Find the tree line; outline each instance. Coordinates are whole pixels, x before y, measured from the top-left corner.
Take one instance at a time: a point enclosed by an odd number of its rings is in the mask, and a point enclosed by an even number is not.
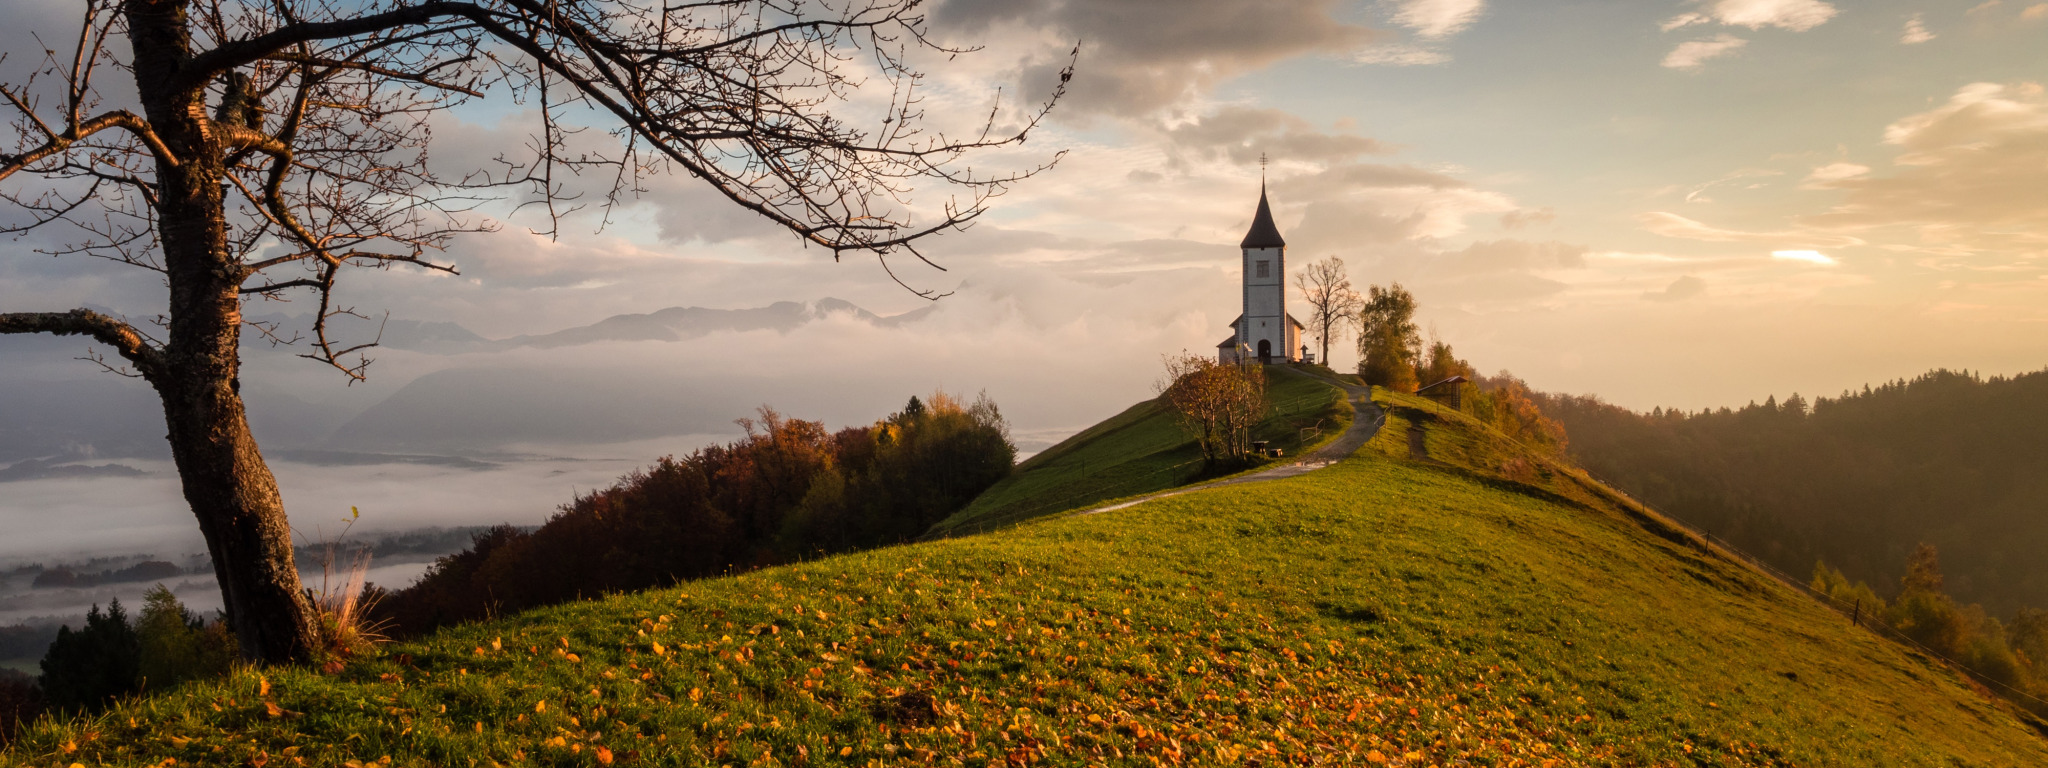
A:
[[[443,625],[550,604],[790,562],[802,558],[909,541],[1010,473],[1017,453],[997,405],[984,396],[969,404],[941,392],[924,401],[913,397],[904,409],[872,424],[830,431],[820,422],[789,418],[764,406],[755,418],[738,420],[747,436],[735,442],[662,459],[607,488],[577,497],[535,531],[504,525],[477,535],[471,548],[439,559],[415,585],[377,597],[373,615],[395,634],[417,634]]]
[[[1898,583],[1902,565],[1922,541],[1948,554],[1947,589],[2004,616],[2024,606],[2048,606],[2048,573],[2037,554],[2048,550],[2048,474],[2040,470],[2048,449],[2048,370],[2007,377],[1936,369],[1921,376],[1811,400],[1798,394],[1733,408],[1692,411],[1662,408],[1639,413],[1587,396],[1542,395],[1540,407],[1570,430],[1572,457],[1595,475],[1649,503],[1761,557],[1779,570],[1798,573],[1823,560],[1853,579],[1873,583]]]
[[[225,675],[237,659],[237,647],[231,629],[219,619],[208,621],[186,609],[168,589],[159,585],[146,592],[142,612],[132,618],[117,598],[104,609],[94,604],[80,628],[61,627],[40,663],[40,675],[34,678],[9,671],[0,674],[0,744],[4,744],[19,726],[46,711],[68,714],[96,711],[124,695],[172,687],[185,680]]]

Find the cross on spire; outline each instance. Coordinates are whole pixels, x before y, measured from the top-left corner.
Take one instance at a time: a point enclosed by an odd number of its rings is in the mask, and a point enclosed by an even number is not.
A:
[[[1266,179],[1266,171],[1268,163],[1268,157],[1266,153],[1262,151],[1260,159],[1262,188]]]

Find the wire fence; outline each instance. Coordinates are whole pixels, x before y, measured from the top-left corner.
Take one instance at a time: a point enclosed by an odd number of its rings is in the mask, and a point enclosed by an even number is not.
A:
[[[1809,581],[1792,576],[1732,543],[1692,523],[1662,511],[1629,495],[1618,486],[1581,468],[1587,476],[1630,503],[1654,513],[1665,520],[1699,537],[1710,551],[1714,550],[1816,600],[1822,605],[1848,619],[1854,624],[1948,666],[1964,676],[1993,690],[2002,691],[2018,703],[2030,703],[2048,712],[2048,701],[1983,673],[1920,642],[1897,627],[1886,622],[1873,611],[1865,611],[1860,603],[1852,604],[1824,591],[1815,589]],[[2047,721],[2035,727],[2048,726]]]

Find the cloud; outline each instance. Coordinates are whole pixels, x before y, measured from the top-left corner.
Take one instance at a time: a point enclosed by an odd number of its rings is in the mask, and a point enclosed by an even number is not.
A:
[[[1771,257],[1775,260],[1792,261],[1825,266],[1833,266],[1839,263],[1835,259],[1817,251],[1808,249],[1797,249],[1793,250],[1779,250],[1771,252]]]
[[[1844,235],[1803,231],[1751,232],[1714,227],[1692,219],[1669,212],[1647,212],[1636,217],[1645,230],[1666,237],[1712,242],[1764,243],[1782,245],[1808,245],[1818,247],[1837,247],[1863,244],[1862,240]]]
[[[1336,19],[1337,0],[1275,0],[1253,4],[1230,0],[950,0],[933,11],[933,27],[946,37],[965,41],[1046,40],[1042,50],[1027,57],[1020,74],[1026,93],[1041,93],[1066,63],[1066,51],[1080,40],[1080,62],[1061,112],[1123,116],[1141,115],[1197,97],[1217,82],[1300,55],[1349,53],[1375,40],[1380,34],[1368,28]]]
[[[1763,187],[1766,183],[1758,181],[1750,181],[1743,183],[1747,180],[1772,177],[1783,175],[1780,171],[1764,168],[1742,168],[1718,178],[1698,185],[1689,190],[1683,199],[1688,203],[1710,203],[1714,200],[1705,194],[1711,189],[1722,185],[1739,184],[1741,189],[1757,189]]]
[[[1394,66],[1424,66],[1446,63],[1450,61],[1449,55],[1432,48],[1403,43],[1390,43],[1365,48],[1354,54],[1353,61],[1363,64],[1378,64]]]
[[[1922,244],[1970,250],[2016,249],[2033,253],[2048,252],[2048,166],[2048,100],[2040,83],[2023,82],[2014,84],[1974,83],[1962,87],[1940,106],[1896,120],[1884,128],[1883,141],[1898,150],[1890,174],[1856,174],[1825,180],[1816,186],[1847,193],[1841,203],[1828,212],[1800,219],[1803,225],[1847,232],[1902,226],[1914,228]]]
[[[1666,68],[1681,69],[1696,69],[1708,60],[1726,55],[1747,45],[1747,41],[1726,33],[1722,33],[1712,38],[1681,43],[1668,54],[1660,64]]]
[[[1170,146],[1181,153],[1181,161],[1225,158],[1240,165],[1254,162],[1269,154],[1274,161],[1326,163],[1349,160],[1364,154],[1381,154],[1389,151],[1386,146],[1372,138],[1349,134],[1335,134],[1318,131],[1306,120],[1280,110],[1229,106],[1194,121],[1166,129],[1165,134]]]
[[[1465,231],[1467,218],[1474,215],[1496,216],[1523,208],[1499,192],[1476,188],[1461,179],[1419,167],[1347,162],[1314,173],[1277,179],[1271,183],[1273,200],[1284,208],[1305,204],[1305,211],[1297,226],[1281,222],[1290,242],[1307,249],[1351,250],[1365,244],[1455,237]]]
[[[2028,21],[2038,21],[2044,19],[2048,19],[2048,3],[2041,3],[2030,6],[2022,11],[2020,15],[2021,19]]]
[[[1393,212],[1376,205],[1367,206],[1341,201],[1317,201],[1307,205],[1300,221],[1287,236],[1291,243],[1300,243],[1305,251],[1317,248],[1357,248],[1361,246],[1402,242],[1418,237],[1429,217],[1424,211]]]
[[[1586,266],[1586,256],[1590,250],[1585,246],[1552,241],[1542,242],[1505,239],[1501,240],[1475,242],[1458,251],[1442,254],[1438,261],[1452,271],[1463,273],[1511,272],[1518,271],[1538,272],[1565,269],[1578,269]]]
[[[1809,30],[1825,23],[1839,13],[1838,9],[1828,3],[1817,0],[1714,0],[1705,3],[1704,11],[1682,13],[1664,22],[1661,27],[1665,32],[1688,26],[1716,22],[1731,26],[1739,26],[1755,30],[1770,27],[1798,32]]]
[[[1467,312],[1496,310],[1560,295],[1574,287],[1558,274],[1586,268],[1588,247],[1562,242],[1503,239],[1475,242],[1458,249],[1440,249],[1430,242],[1415,243],[1406,248],[1377,248],[1365,254],[1359,262],[1374,283],[1393,281],[1409,286],[1431,306],[1451,306]]]
[[[1813,170],[1800,185],[1804,189],[1831,189],[1837,182],[1866,175],[1872,170],[1868,166],[1846,162],[1836,162]]]
[[[1502,214],[1500,218],[1500,227],[1505,230],[1517,230],[1525,227],[1547,225],[1556,221],[1557,215],[1553,208],[1547,206],[1538,209],[1518,210]]]
[[[1413,31],[1420,37],[1427,39],[1442,39],[1456,34],[1474,23],[1485,11],[1485,0],[1399,0],[1392,18],[1396,23]]]
[[[1671,18],[1660,24],[1660,30],[1667,32],[1698,24],[1710,23],[1714,20],[1710,15],[1696,12],[1688,12]]]
[[[1927,30],[1923,21],[1922,14],[1915,13],[1905,23],[1900,40],[1901,44],[1914,45],[1924,43],[1934,39],[1935,35]]]
[[[1417,66],[1441,64],[1450,61],[1450,56],[1436,46],[1463,31],[1479,19],[1486,9],[1486,0],[1383,0],[1381,5],[1389,10],[1388,21],[1410,31],[1417,42],[1385,42],[1361,49],[1352,56],[1356,63],[1398,66]]]
[[[1667,302],[1677,302],[1697,297],[1704,294],[1706,285],[1702,279],[1691,275],[1686,275],[1678,278],[1660,291],[1652,291],[1642,294],[1643,298],[1654,301]]]

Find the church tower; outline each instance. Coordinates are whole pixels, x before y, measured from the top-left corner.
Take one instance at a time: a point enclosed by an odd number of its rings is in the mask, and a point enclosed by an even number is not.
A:
[[[1301,361],[1302,353],[1299,348],[1302,325],[1286,311],[1286,282],[1285,243],[1274,222],[1263,183],[1261,194],[1252,225],[1240,244],[1242,255],[1242,314],[1233,324],[1234,336],[1219,345],[1219,360],[1233,363],[1241,357],[1266,363]]]

